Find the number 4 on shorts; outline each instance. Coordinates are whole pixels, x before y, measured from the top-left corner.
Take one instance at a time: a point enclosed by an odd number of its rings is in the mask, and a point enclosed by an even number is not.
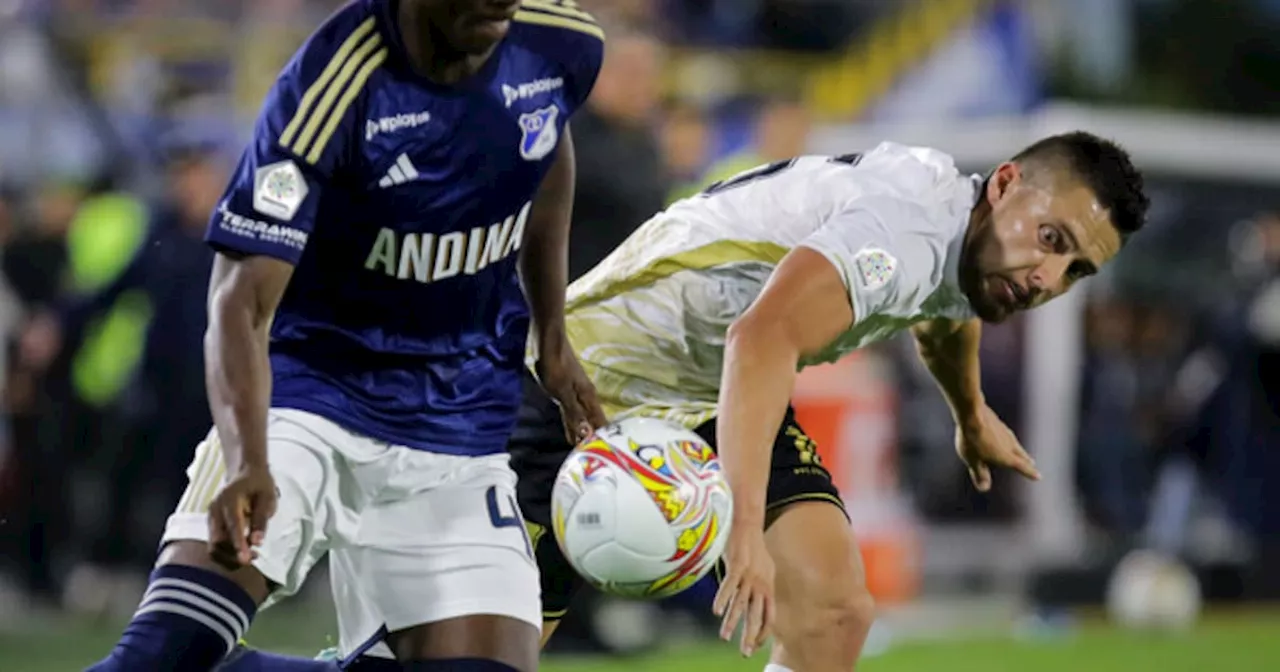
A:
[[[504,515],[500,507],[499,498],[496,486],[491,486],[486,493],[487,509],[491,524],[496,528],[514,527],[519,530],[523,538],[527,553],[530,558],[534,557],[532,546],[528,533],[519,512],[518,505],[514,497],[508,494],[506,499],[511,511],[511,515]]]

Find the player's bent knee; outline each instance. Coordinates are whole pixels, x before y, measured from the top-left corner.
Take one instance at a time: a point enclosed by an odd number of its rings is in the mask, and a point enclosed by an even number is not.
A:
[[[807,502],[790,508],[780,516],[767,534],[777,565],[777,590],[778,606],[777,639],[786,655],[777,661],[792,669],[815,670],[847,670],[852,668],[875,617],[875,602],[866,586],[856,544],[841,509],[824,502]]]
[[[783,610],[785,621],[778,624],[778,640],[786,654],[779,660],[796,670],[850,670],[857,661],[864,641],[875,619],[874,599],[865,588],[847,588],[822,596],[815,596],[805,608]]]
[[[271,583],[257,568],[249,566],[234,570],[229,570],[213,560],[209,553],[208,544],[202,541],[186,540],[169,541],[162,549],[156,563],[157,568],[171,565],[191,567],[210,572],[225,577],[236,584],[253,599],[254,603],[259,605],[270,595]]]

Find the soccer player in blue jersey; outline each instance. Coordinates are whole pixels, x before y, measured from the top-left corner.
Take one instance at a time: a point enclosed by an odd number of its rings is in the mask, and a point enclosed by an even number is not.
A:
[[[519,407],[526,335],[533,334],[541,383],[559,400],[573,434],[603,422],[598,403],[563,335],[567,231],[574,176],[573,150],[567,121],[591,91],[603,52],[603,33],[569,0],[355,0],[340,10],[308,40],[278,78],[205,237],[217,252],[208,302],[210,325],[205,338],[207,387],[215,428],[196,450],[188,488],[169,520],[149,589],[120,642],[95,672],[210,671],[236,646],[258,608],[295,592],[318,559],[328,554],[343,653],[393,656],[404,670],[535,670],[541,619],[538,576],[516,500],[505,445]]]

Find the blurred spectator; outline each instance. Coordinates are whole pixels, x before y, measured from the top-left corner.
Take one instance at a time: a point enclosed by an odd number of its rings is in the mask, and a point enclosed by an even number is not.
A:
[[[145,302],[149,312],[137,375],[131,379],[126,408],[130,440],[97,457],[108,490],[103,519],[93,524],[86,562],[70,573],[66,594],[80,601],[69,606],[82,610],[100,610],[118,598],[122,609],[133,608],[132,584],[152,560],[151,537],[183,491],[183,469],[193,446],[203,438],[211,423],[204,392],[202,342],[206,322],[204,305],[213,256],[202,241],[205,226],[225,183],[225,170],[217,154],[207,146],[186,144],[173,148],[167,158],[168,196],[151,211],[147,243],[139,247],[124,270],[104,288],[61,305],[56,316],[47,316],[34,325],[28,339],[41,338],[45,343],[24,342],[30,357],[37,361],[66,334],[82,334],[93,319],[132,295]]]
[[[19,357],[13,364],[6,382],[6,406],[11,415],[14,458],[8,467],[15,476],[13,497],[21,503],[6,524],[7,542],[21,547],[25,552],[17,556],[26,563],[17,568],[27,590],[40,597],[51,597],[56,591],[56,559],[70,537],[69,507],[65,485],[66,460],[61,448],[59,423],[50,416],[54,398],[62,393],[65,385],[52,389],[42,371]],[[33,313],[51,305],[65,288],[68,260],[65,237],[82,197],[80,189],[72,185],[54,183],[41,190],[32,200],[28,213],[32,224],[16,227],[16,233],[3,250],[3,271],[25,313]]]
[[[761,109],[756,120],[753,141],[749,147],[722,160],[709,169],[705,182],[712,183],[726,179],[758,165],[789,159],[806,153],[808,149],[808,140],[812,124],[809,110],[798,100],[787,98],[779,98],[766,103]]]
[[[575,278],[589,270],[617,246],[640,224],[664,207],[669,186],[658,141],[653,129],[659,100],[664,51],[662,45],[650,34],[625,26],[607,27],[609,46],[596,84],[588,103],[574,118],[572,126],[577,162],[577,181],[569,263],[570,279]]]
[[[669,108],[664,117],[661,138],[667,168],[675,184],[668,198],[669,203],[696,194],[702,187],[702,176],[709,158],[711,132],[705,113],[695,105],[675,104]]]
[[[1079,486],[1087,515],[1104,528],[1117,532],[1134,533],[1144,521],[1144,498],[1147,458],[1137,421],[1140,371],[1132,348],[1139,326],[1130,307],[1114,299],[1100,301],[1089,308],[1086,324],[1087,351],[1082,393],[1081,429],[1078,441],[1077,465]]]

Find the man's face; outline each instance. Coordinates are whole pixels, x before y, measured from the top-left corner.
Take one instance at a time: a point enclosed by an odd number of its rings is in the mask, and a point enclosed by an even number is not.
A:
[[[519,7],[519,0],[417,0],[434,28],[452,50],[470,55],[481,55],[487,53],[506,36],[513,18]]]
[[[1077,281],[1094,273],[1118,253],[1122,242],[1107,210],[1100,206],[1094,193],[1071,175],[1053,168],[1040,168],[1035,180],[1025,180],[1021,166],[1008,162],[999,167],[988,182],[984,196],[992,209],[983,221],[977,223],[966,249],[962,280],[971,305],[982,320],[999,323],[1015,312],[1034,308],[1066,292]]]

